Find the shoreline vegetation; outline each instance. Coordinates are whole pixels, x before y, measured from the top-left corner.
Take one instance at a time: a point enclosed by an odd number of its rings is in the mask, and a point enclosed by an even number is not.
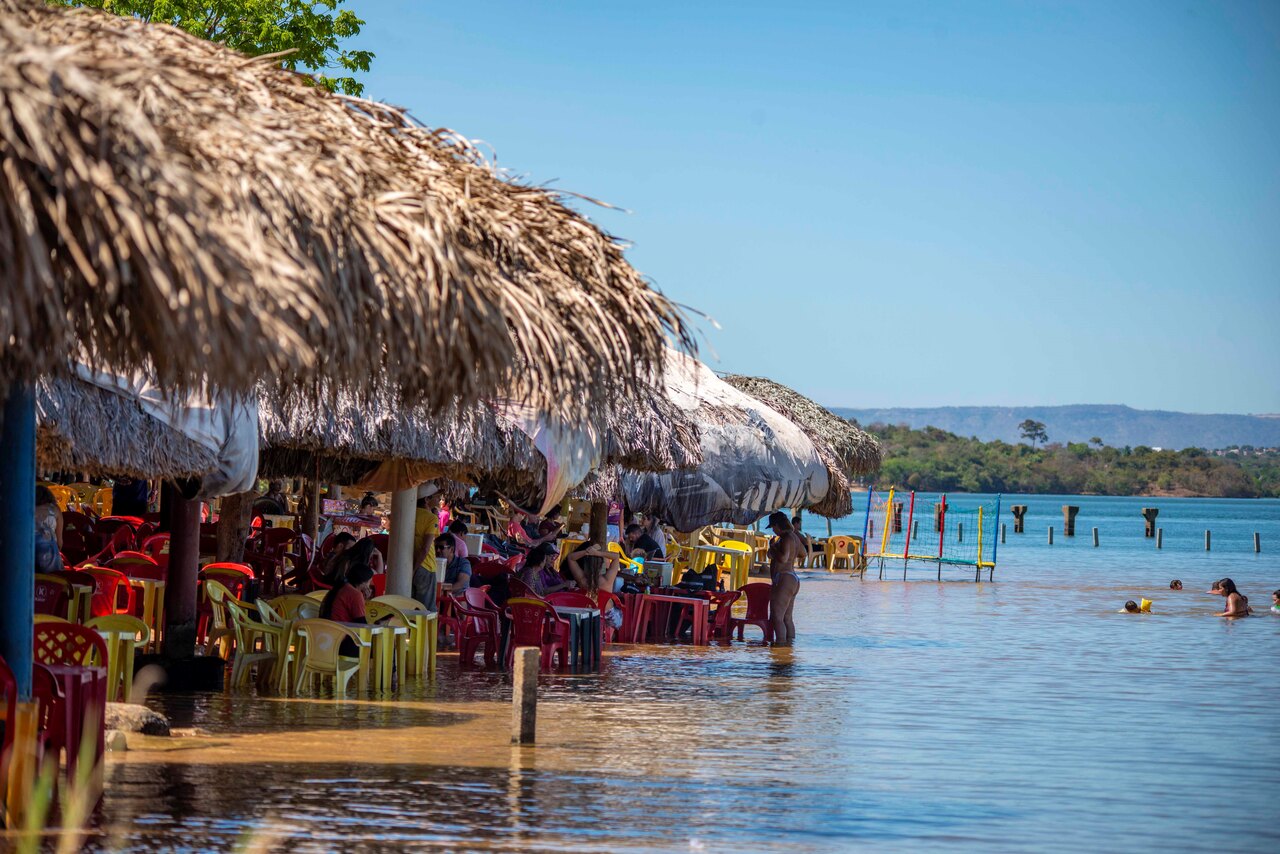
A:
[[[984,442],[934,428],[912,429],[903,425],[872,424],[864,428],[881,440],[884,456],[876,484],[922,491],[1125,496],[1235,498],[1280,497],[1280,450],[1245,447],[1213,451],[1195,448],[1178,451],[1155,449],[1143,446],[1115,448],[1097,442],[1083,443],[1012,444],[999,440]]]

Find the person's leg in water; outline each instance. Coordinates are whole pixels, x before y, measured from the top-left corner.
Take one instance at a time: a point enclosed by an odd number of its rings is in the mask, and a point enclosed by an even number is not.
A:
[[[770,617],[773,633],[773,644],[778,645],[789,645],[794,636],[794,627],[791,623],[791,610],[799,585],[798,579],[789,573],[780,573],[772,586],[770,604]]]
[[[793,614],[795,602],[798,597],[799,582],[795,581],[795,590],[792,594],[788,602],[786,607],[784,620],[787,632],[787,639],[789,644],[794,642],[796,635],[795,626],[793,620]]]

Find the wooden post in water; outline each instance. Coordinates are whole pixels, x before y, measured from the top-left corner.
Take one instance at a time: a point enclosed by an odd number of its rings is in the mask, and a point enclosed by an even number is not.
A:
[[[1156,549],[1162,549],[1163,535],[1163,528],[1158,528],[1156,534]]]
[[[1024,522],[1027,509],[1027,505],[1012,505],[1011,510],[1014,520],[1014,534],[1024,533]]]
[[[919,519],[913,521],[912,526],[912,539],[918,539],[918,535]]]
[[[1253,537],[1253,541],[1254,549],[1255,553],[1260,553],[1260,532],[1254,532]]]
[[[539,647],[520,647],[515,650],[513,665],[513,699],[512,744],[531,744],[535,743],[536,725],[537,684],[539,670],[540,652]]]
[[[1144,537],[1149,538],[1155,535],[1155,521],[1159,512],[1159,508],[1141,508],[1141,514],[1145,519],[1144,533]]]
[[[1064,520],[1064,536],[1070,537],[1074,537],[1075,533],[1075,520],[1080,508],[1074,505],[1063,505],[1062,509]]]
[[[963,523],[959,522],[957,525],[957,542],[963,542]]]
[[[1207,552],[1211,550],[1211,534],[1210,530],[1206,529],[1205,534],[1204,540],[1205,544],[1205,551]]]
[[[1048,544],[1052,545],[1054,541],[1054,531],[1053,526],[1048,526]]]
[[[1099,546],[1099,529],[1096,527],[1092,527],[1092,535],[1093,545],[1095,548]]]
[[[1006,523],[1001,523],[1000,528],[1000,540],[1002,544],[1006,542],[1007,528]]]

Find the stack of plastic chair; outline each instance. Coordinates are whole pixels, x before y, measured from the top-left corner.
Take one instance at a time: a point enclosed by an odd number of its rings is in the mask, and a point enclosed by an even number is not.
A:
[[[374,599],[365,603],[366,619],[370,624],[386,624],[407,629],[407,635],[397,635],[394,639],[393,653],[396,671],[402,684],[409,670],[410,649],[415,647],[417,630],[414,623],[407,618],[400,609],[389,603]],[[414,659],[413,672],[420,672],[422,664],[415,654]]]
[[[76,624],[64,623],[47,623],[34,626],[33,653],[35,662],[47,667],[59,681],[67,706],[61,742],[67,751],[68,774],[73,776],[83,737],[89,724],[93,724],[92,734],[96,739],[95,764],[102,759],[104,752],[104,717],[107,688],[106,669],[108,655],[105,640],[96,632]]]
[[[300,694],[309,677],[332,676],[335,696],[344,697],[350,679],[359,671],[360,658],[340,655],[343,640],[350,640],[358,647],[370,647],[369,641],[363,641],[353,629],[332,621],[317,619],[304,619],[294,623],[294,630],[300,639],[301,654],[298,662],[294,693]]]
[[[292,620],[317,618],[322,601],[310,595],[286,594],[269,600],[269,604],[283,617]]]
[[[743,640],[746,625],[758,626],[762,631],[766,642],[772,641],[772,625],[769,618],[769,608],[772,584],[760,582],[753,582],[743,586],[740,591],[747,599],[746,615],[742,618],[730,617],[730,633],[736,630],[739,640]]]
[[[129,583],[127,576],[117,570],[95,566],[84,566],[78,571],[93,578],[95,590],[91,602],[91,614],[95,617],[122,613],[129,614],[134,610],[135,604],[134,588]]]
[[[67,618],[72,594],[71,585],[62,573],[56,574],[36,573],[34,588],[35,613]]]
[[[266,673],[259,672],[259,684],[265,682],[267,678],[278,675],[276,669],[280,657],[279,650],[287,641],[281,629],[253,619],[253,606],[246,602],[227,598],[224,603],[234,632],[235,650],[230,683],[232,687],[247,687],[250,677],[257,666],[263,663],[269,667]]]
[[[140,547],[140,551],[148,556],[160,566],[168,569],[170,534],[166,533],[157,533],[146,537]]]
[[[260,621],[278,632],[283,641],[277,649],[276,683],[278,692],[286,693],[290,684],[290,671],[296,659],[295,652],[296,635],[293,631],[293,620],[280,613],[266,601],[258,598],[256,606]]]
[[[564,669],[568,659],[568,639],[570,628],[568,621],[559,618],[550,604],[543,600],[516,597],[508,600],[506,612],[511,624],[511,639],[507,652],[505,667],[510,670],[516,647],[537,646],[540,650],[540,666],[543,671],[550,671],[555,657],[559,658],[559,669]]]
[[[210,618],[204,643],[204,654],[209,655],[216,644],[218,648],[218,656],[225,661],[231,657],[231,648],[236,636],[226,604],[228,600],[235,598],[225,585],[215,580],[208,579],[201,583],[204,600],[208,605]]]

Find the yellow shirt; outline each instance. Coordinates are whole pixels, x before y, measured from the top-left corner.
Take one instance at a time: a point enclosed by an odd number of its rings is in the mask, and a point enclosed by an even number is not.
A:
[[[435,511],[419,507],[416,512],[414,535],[414,548],[415,554],[422,550],[425,541],[429,544],[440,534],[439,523],[439,517]],[[434,571],[434,554],[429,547],[426,552],[427,556],[422,565],[427,566],[427,560],[431,561],[430,566]]]

